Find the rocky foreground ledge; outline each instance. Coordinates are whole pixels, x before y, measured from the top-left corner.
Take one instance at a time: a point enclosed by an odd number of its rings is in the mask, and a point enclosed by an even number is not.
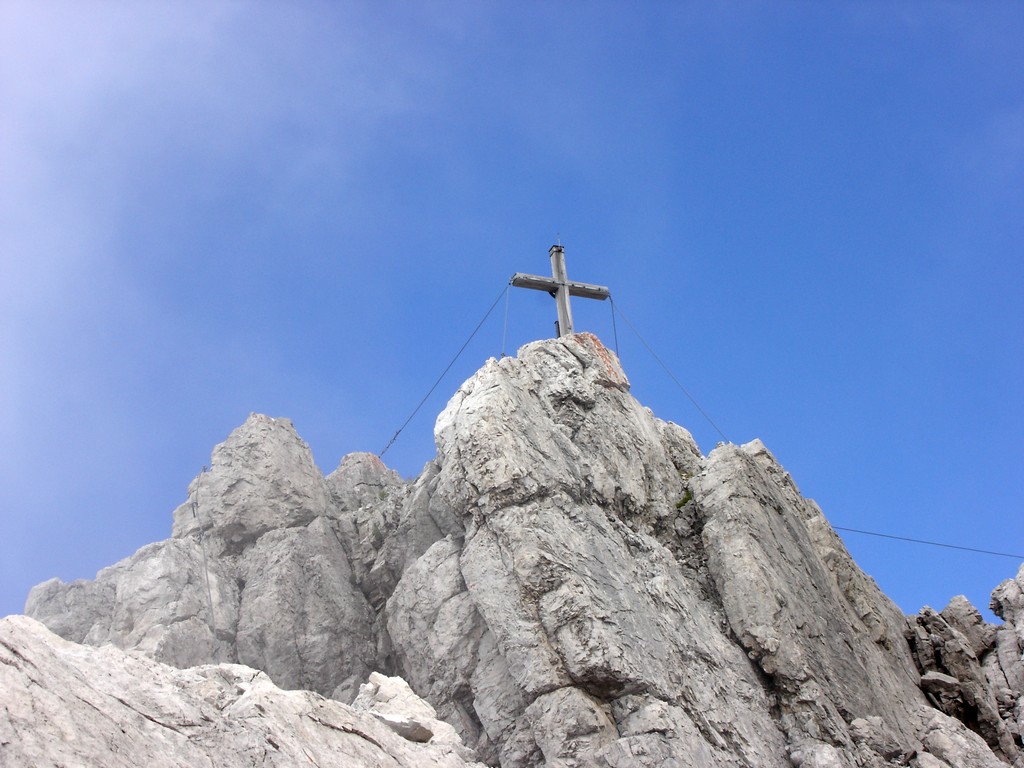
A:
[[[406,768],[480,768],[449,725],[437,720],[431,707],[413,694],[401,679],[373,675],[351,707],[307,691],[283,691],[260,671],[239,665],[224,664],[180,670],[108,645],[100,648],[66,642],[29,617],[15,616],[0,619],[0,688],[4,693],[4,715],[0,720],[0,762],[5,766],[103,766],[107,768],[231,766],[297,766],[301,765],[390,766]]]
[[[172,536],[99,573],[94,581],[48,582],[33,589],[25,610],[63,638],[102,649],[59,644],[22,618],[3,629],[61,649],[48,658],[62,670],[52,678],[30,663],[4,664],[4,691],[29,685],[7,676],[15,668],[43,689],[77,675],[94,688],[102,683],[104,664],[156,675],[159,691],[202,720],[202,692],[246,665],[266,673],[255,679],[289,707],[327,707],[341,723],[373,672],[403,677],[465,744],[430,736],[428,746],[450,750],[429,759],[472,759],[506,768],[536,766],[720,766],[824,768],[990,768],[1022,765],[1020,732],[1024,723],[1024,572],[996,588],[992,607],[1005,623],[989,626],[964,599],[907,619],[857,567],[817,506],[805,497],[763,444],[722,445],[704,457],[684,428],[659,420],[629,394],[629,383],[614,355],[588,334],[524,346],[517,357],[490,361],[458,390],[436,422],[437,457],[407,483],[369,454],[352,454],[324,478],[289,421],[254,415],[214,450],[211,470],[191,483],[189,498],[174,513]],[[0,725],[0,762],[27,743],[29,729],[50,721],[54,743],[77,742],[108,750],[126,749],[113,728],[95,745],[46,705],[65,706],[35,690],[31,715],[10,710]],[[280,745],[305,738],[308,717],[281,720]],[[164,733],[165,716],[144,709],[137,738]],[[219,726],[258,742],[243,717]],[[217,754],[216,765],[250,765],[253,761]],[[375,718],[403,750],[418,749]],[[116,702],[94,701],[101,720]],[[61,763],[55,751],[37,759],[40,765]]]

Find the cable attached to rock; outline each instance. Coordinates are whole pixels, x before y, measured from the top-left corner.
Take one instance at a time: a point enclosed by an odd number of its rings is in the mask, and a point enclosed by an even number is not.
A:
[[[616,356],[621,358],[619,350],[619,345],[616,320],[615,318],[616,314],[616,310],[614,302],[609,294],[613,332],[613,336]]]
[[[618,305],[609,297],[612,303],[613,313],[617,312],[622,318],[652,356],[705,419],[723,439],[727,443],[731,442],[723,432],[700,405],[690,392],[686,389],[678,379],[640,334],[632,323],[622,312]]]
[[[201,487],[202,480],[209,469],[204,465],[196,485],[195,497],[193,500],[192,508],[193,516],[197,521],[199,525],[199,540],[201,551],[204,573],[204,578],[208,605],[210,626],[212,632],[216,635],[216,627],[209,576],[208,565],[205,543],[202,524],[198,517],[199,501],[199,494]]]
[[[505,289],[505,307],[503,331],[502,337],[501,354],[502,359],[506,356],[506,345],[509,317],[509,303],[511,280],[510,280]]]
[[[480,321],[441,374],[406,420],[393,435],[387,444],[378,454],[379,459],[384,455],[405,428],[411,421],[430,397],[483,325],[508,289],[507,284],[498,295]]]
[[[892,535],[832,525],[834,530],[878,537],[901,541],[971,552],[1024,560],[1024,555],[992,551],[961,546],[906,537]]]

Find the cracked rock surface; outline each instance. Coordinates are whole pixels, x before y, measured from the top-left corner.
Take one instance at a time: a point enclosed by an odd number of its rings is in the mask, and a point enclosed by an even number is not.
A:
[[[29,617],[13,616],[0,620],[0,688],[4,693],[4,716],[0,718],[0,764],[5,766],[102,765],[111,768],[150,768],[317,765],[388,766],[407,768],[464,768],[481,765],[465,758],[467,750],[454,740],[443,744],[421,744],[401,736],[372,714],[306,691],[285,691],[275,686],[263,672],[239,665],[224,664],[180,670],[108,645],[99,648],[66,642]],[[412,697],[403,702],[410,707],[429,705]]]
[[[69,640],[129,649],[178,667],[236,661],[261,669],[283,688],[305,688],[363,708],[380,728],[503,768],[676,766],[989,768],[1024,765],[1020,750],[1024,685],[1024,572],[996,588],[992,608],[1006,623],[989,626],[963,598],[907,619],[857,567],[823,515],[761,442],[720,446],[704,457],[685,428],[659,420],[632,397],[619,361],[590,334],[578,335],[524,346],[516,357],[490,361],[457,391],[436,421],[437,455],[415,480],[404,482],[372,454],[352,454],[325,478],[288,421],[254,415],[214,451],[211,470],[196,479],[174,517],[173,538],[145,548],[89,581],[43,583],[30,594],[26,611]],[[387,701],[403,701],[407,690],[428,708],[390,712]]]

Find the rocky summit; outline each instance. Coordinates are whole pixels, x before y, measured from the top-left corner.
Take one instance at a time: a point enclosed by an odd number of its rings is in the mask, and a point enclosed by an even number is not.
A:
[[[213,451],[211,469],[197,477],[173,517],[172,535],[83,582],[39,584],[28,597],[27,615],[0,621],[0,765],[451,766],[846,768],[992,768],[1024,765],[1024,570],[995,589],[991,608],[1005,623],[990,626],[964,598],[908,618],[858,568],[825,518],[761,442],[721,445],[704,457],[685,428],[659,420],[632,397],[619,361],[590,334],[578,334],[525,346],[516,356],[490,361],[457,391],[435,423],[437,457],[408,483],[370,454],[350,454],[325,478],[289,420],[253,415]]]

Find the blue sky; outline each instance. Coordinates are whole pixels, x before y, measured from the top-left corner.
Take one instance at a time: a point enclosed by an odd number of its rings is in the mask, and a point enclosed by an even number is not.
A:
[[[1019,3],[316,3],[55,3],[2,1],[0,21],[0,614],[19,612],[30,586],[47,578],[83,578],[170,533],[171,513],[215,446],[252,411],[292,418],[326,474],[347,452],[382,449],[516,271],[546,273],[548,247],[560,237],[572,279],[609,285],[619,308],[734,443],[761,437],[835,525],[1013,553],[1024,552],[1020,481],[1024,470],[1024,6]],[[1016,573],[1019,561],[844,534],[852,554],[906,613],[963,593],[983,609],[993,586]],[[501,303],[385,459],[412,477],[433,454],[432,421],[462,380],[502,348],[504,307]],[[706,453],[721,439],[619,319],[618,347],[636,396],[660,416],[689,427]],[[509,297],[506,351],[551,333],[555,306],[542,293],[516,290]],[[576,326],[615,344],[609,304],[575,301]]]

